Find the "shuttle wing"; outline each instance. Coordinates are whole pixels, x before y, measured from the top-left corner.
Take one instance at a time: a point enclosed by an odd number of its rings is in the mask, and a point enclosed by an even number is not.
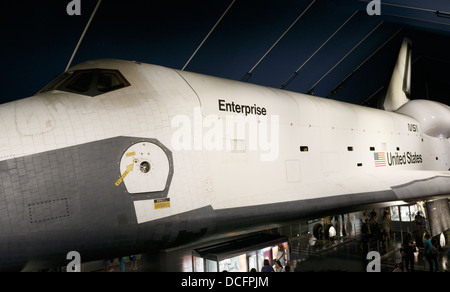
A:
[[[263,196],[250,198],[238,205],[228,200],[212,206],[216,218],[220,221],[227,221],[227,227],[232,226],[236,231],[242,226],[257,226],[265,223],[269,225],[297,220],[301,217],[306,218],[317,218],[323,216],[336,215],[371,208],[380,204],[386,205],[397,205],[425,199],[447,198],[450,193],[450,172],[420,171],[408,170],[406,171],[394,171],[347,175],[340,175],[326,178],[321,181],[317,181],[302,185],[301,195],[295,190],[266,195],[273,198],[265,201]],[[232,218],[239,218],[239,222],[234,222]]]
[[[215,209],[235,208],[258,205],[261,211],[263,205],[270,205],[277,201],[281,204],[288,203],[288,209],[298,209],[295,212],[304,212],[309,216],[313,215],[315,211],[323,211],[335,209],[347,209],[351,207],[362,206],[376,203],[396,201],[410,201],[434,197],[448,196],[450,192],[450,172],[405,170],[399,171],[394,171],[355,173],[329,176],[322,179],[301,184],[301,186],[279,191],[276,197],[271,193],[261,194],[246,197],[241,200],[227,196],[217,200],[212,206]],[[304,205],[306,201],[316,206],[310,209]],[[301,206],[293,208],[292,203],[298,201]]]

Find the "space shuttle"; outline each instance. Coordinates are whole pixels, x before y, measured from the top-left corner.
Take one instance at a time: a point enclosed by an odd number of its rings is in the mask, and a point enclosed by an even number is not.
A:
[[[428,100],[410,100],[411,76],[411,41],[404,40],[383,105],[385,109],[375,109],[308,95],[131,61],[109,60],[88,61],[70,68],[34,96],[0,105],[0,271],[23,271],[68,265],[67,254],[76,250],[84,262],[179,246],[200,239],[261,230],[304,219],[356,210],[379,203],[448,198],[450,193],[450,108],[446,105]],[[448,217],[441,217],[441,231],[448,229]]]

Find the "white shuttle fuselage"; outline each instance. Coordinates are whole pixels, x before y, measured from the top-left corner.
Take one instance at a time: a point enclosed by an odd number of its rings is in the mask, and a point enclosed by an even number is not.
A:
[[[63,264],[68,251],[78,251],[84,261],[140,252],[153,248],[163,248],[185,243],[201,236],[214,235],[239,230],[262,229],[267,226],[373,203],[443,196],[450,194],[450,178],[449,107],[430,101],[403,101],[396,112],[378,110],[302,94],[129,61],[101,60],[87,62],[74,67],[37,95],[0,106],[0,122],[4,130],[0,134],[0,173],[1,177],[0,202],[0,269],[21,269],[31,262],[43,264]]]

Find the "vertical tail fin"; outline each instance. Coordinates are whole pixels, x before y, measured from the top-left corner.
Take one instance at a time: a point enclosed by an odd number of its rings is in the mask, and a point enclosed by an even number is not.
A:
[[[383,106],[386,111],[395,111],[410,100],[407,98],[410,97],[411,87],[411,50],[412,44],[410,40],[405,38],[401,47],[397,61],[390,82],[389,87],[386,94]]]

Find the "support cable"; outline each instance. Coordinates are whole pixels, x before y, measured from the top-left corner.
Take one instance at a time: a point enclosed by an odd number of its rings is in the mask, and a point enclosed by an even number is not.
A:
[[[303,16],[310,8],[316,1],[317,0],[313,0],[309,5],[297,18],[289,27],[278,39],[262,57],[243,77],[241,81],[247,82],[252,75],[252,73],[255,69],[265,58],[272,50],[284,37],[292,28]]]
[[[338,63],[337,63],[324,75],[308,90],[308,93],[310,93],[317,85],[319,83],[332,71],[344,60],[363,42],[376,30],[382,25],[383,21],[382,21],[373,29],[356,45],[342,58],[340,59]]]
[[[329,93],[328,93],[327,97],[330,97],[336,93],[348,79],[352,76],[369,60],[379,51],[397,35],[402,29],[400,28],[386,41],[379,47],[367,58],[359,65],[348,75]]]
[[[418,21],[435,24],[441,25],[450,26],[450,23],[440,22],[442,21],[437,21],[427,20],[419,18],[411,17],[400,15],[393,14],[383,13],[384,16],[388,16],[396,18],[402,18],[411,20]]]
[[[206,41],[212,33],[228,12],[236,1],[237,0],[233,0],[226,10],[222,15],[217,22],[204,39],[187,62],[182,69],[182,71],[184,71],[194,57]]]
[[[375,96],[382,90],[386,87],[384,86],[382,86],[372,94],[362,103],[360,104],[364,106],[369,103],[371,99]]]
[[[99,0],[88,22],[79,40],[71,57],[65,71],[68,71],[79,48],[87,32],[88,28],[89,28],[94,17],[102,1],[103,0]]]
[[[443,14],[450,14],[450,12],[434,10],[435,9],[429,9],[418,7],[402,5],[389,3],[381,2],[380,0],[380,4],[385,6],[389,6],[403,8],[415,10],[419,11],[430,12],[438,14],[438,13]],[[372,1],[370,0],[357,0],[361,2],[369,3]]]
[[[288,80],[287,80],[282,84],[280,88],[283,89],[285,89],[289,84],[298,74],[298,73],[305,65],[311,59],[331,40],[350,20],[360,11],[358,10],[357,10],[328,38],[309,58],[290,76]]]

